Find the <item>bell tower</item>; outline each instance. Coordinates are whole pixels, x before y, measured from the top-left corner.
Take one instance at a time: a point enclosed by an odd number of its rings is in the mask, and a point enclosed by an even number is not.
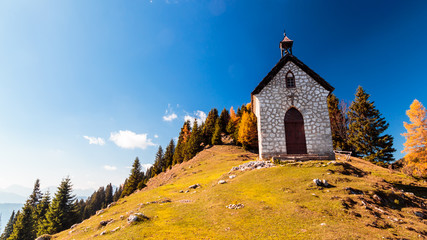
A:
[[[281,53],[282,57],[288,54],[292,55],[292,52],[293,40],[289,39],[286,35],[286,33],[284,30],[284,37],[282,41],[281,40],[280,45]]]

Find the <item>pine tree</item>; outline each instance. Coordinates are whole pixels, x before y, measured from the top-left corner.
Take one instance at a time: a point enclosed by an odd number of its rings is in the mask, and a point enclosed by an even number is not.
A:
[[[235,144],[237,144],[238,136],[238,129],[237,127],[239,123],[239,118],[236,114],[232,106],[230,109],[230,117],[229,121],[227,125],[227,129],[226,129],[228,133],[232,138]]]
[[[105,202],[104,207],[106,207],[111,203],[113,202],[113,188],[111,183],[107,185],[105,191]]]
[[[190,121],[186,121],[181,129],[178,139],[173,158],[173,165],[180,163],[184,161],[184,151],[186,144],[187,141],[190,135],[190,131],[191,129],[190,125]]]
[[[139,183],[143,178],[143,176],[141,170],[141,166],[138,157],[137,157],[134,162],[132,168],[131,173],[124,187],[123,186],[123,191],[121,195],[121,197],[127,196],[133,193],[137,188]]]
[[[69,228],[77,221],[77,217],[75,201],[75,197],[72,193],[72,186],[70,178],[66,177],[68,178],[63,179],[52,201],[46,214],[46,219],[43,223],[44,227],[42,227],[47,232],[42,232],[39,234],[53,234],[64,230]]]
[[[348,114],[349,118],[349,122],[348,141],[349,145],[353,147],[353,150],[356,156],[360,156],[369,161],[379,164],[383,164],[393,160],[393,156],[392,154],[395,150],[393,147],[393,137],[388,134],[383,134],[387,129],[389,125],[381,115],[379,111],[375,108],[374,103],[369,100],[370,95],[365,92],[362,87],[359,86],[357,90],[355,99],[350,106]]]
[[[156,175],[162,172],[162,168],[163,169],[165,164],[164,163],[164,158],[163,149],[160,145],[157,151],[153,167],[154,175]]]
[[[201,151],[201,146],[203,139],[202,133],[200,127],[198,127],[197,120],[195,120],[193,124],[192,131],[189,139],[185,146],[184,153],[184,160],[187,161],[191,159],[200,151]]]
[[[126,183],[126,179],[124,184],[119,186],[116,190],[113,196],[113,201],[116,202],[120,199],[121,195],[122,195],[123,187]]]
[[[8,240],[34,240],[36,237],[35,225],[33,217],[33,212],[34,208],[31,204],[31,200],[29,199],[24,206],[15,223],[13,227],[13,231]]]
[[[15,223],[17,218],[17,214],[15,214],[15,211],[13,211],[11,216],[10,216],[9,220],[6,225],[4,230],[0,237],[0,240],[7,240],[9,238],[13,231],[13,227]]]
[[[211,142],[212,137],[215,129],[215,123],[218,117],[218,110],[215,108],[213,108],[208,114],[202,132],[203,138],[203,142],[205,145],[209,145]]]
[[[348,120],[344,101],[340,103],[338,98],[333,94],[328,96],[327,100],[331,125],[331,130],[334,150],[350,150],[350,147],[347,142],[348,140]]]
[[[404,159],[405,165],[404,170],[412,175],[423,178],[427,178],[427,112],[423,105],[422,105],[416,98],[410,106],[410,109],[406,111],[407,116],[409,117],[410,123],[404,122],[404,126],[407,132],[402,134],[406,138],[406,142],[404,144],[405,149],[401,152],[406,152]]]
[[[175,150],[175,144],[173,139],[171,139],[167,147],[166,148],[165,155],[164,153],[165,166],[166,168],[162,170],[165,171],[166,171],[167,168],[171,168],[173,163],[173,158]]]
[[[221,113],[219,118],[219,122],[220,132],[224,133],[228,133],[227,130],[227,126],[230,119],[230,115],[228,111],[224,108]]]
[[[258,145],[257,127],[257,123],[256,116],[251,112],[244,111],[242,117],[238,132],[238,140],[242,145],[245,149],[257,149]]]
[[[31,206],[35,208],[40,202],[41,198],[42,198],[42,194],[40,190],[40,180],[38,179],[36,179],[36,181],[34,185],[33,191],[29,198],[29,202]]]
[[[222,144],[221,136],[221,132],[220,119],[217,119],[217,120],[215,124],[215,129],[212,139],[212,145],[218,145]]]
[[[37,206],[36,209],[36,217],[34,218],[36,222],[36,227],[37,235],[41,235],[42,233],[47,231],[48,230],[44,228],[43,222],[46,221],[46,214],[49,208],[50,202],[50,192],[48,191],[45,193],[44,193],[40,202]]]

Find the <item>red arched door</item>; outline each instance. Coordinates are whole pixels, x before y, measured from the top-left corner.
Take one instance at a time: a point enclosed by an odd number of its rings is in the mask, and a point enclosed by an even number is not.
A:
[[[285,117],[285,128],[286,142],[287,154],[307,154],[307,150],[306,143],[304,127],[304,122],[302,114],[295,108],[291,108],[286,112]]]

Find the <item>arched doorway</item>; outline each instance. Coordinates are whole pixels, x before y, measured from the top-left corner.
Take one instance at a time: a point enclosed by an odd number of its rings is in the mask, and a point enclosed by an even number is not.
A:
[[[304,122],[302,114],[295,108],[291,108],[286,112],[285,117],[285,130],[286,142],[287,154],[307,154],[307,150],[306,143],[304,127]]]

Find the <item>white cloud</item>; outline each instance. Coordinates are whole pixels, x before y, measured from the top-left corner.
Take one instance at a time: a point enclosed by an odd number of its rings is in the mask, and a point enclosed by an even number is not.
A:
[[[113,141],[116,145],[122,148],[129,149],[134,149],[136,148],[145,149],[149,146],[155,146],[157,145],[153,143],[151,139],[147,138],[147,134],[137,134],[131,131],[127,130],[121,130],[118,132],[111,132],[109,140]]]
[[[154,138],[158,138],[160,137],[156,134],[155,133]]]
[[[173,114],[163,116],[163,120],[166,121],[170,122],[177,118],[178,117],[175,113],[171,113]]]
[[[85,139],[89,140],[89,144],[93,144],[103,146],[101,145],[105,145],[105,141],[104,139],[99,137],[95,137],[83,136]]]
[[[198,110],[194,113],[194,116],[191,116],[187,114],[184,118],[185,121],[189,120],[192,124],[196,119],[199,125],[200,124],[204,122],[205,122],[206,118],[207,118],[207,114],[205,112]]]
[[[141,164],[141,167],[145,169],[145,171],[149,168],[153,166],[153,164]]]
[[[117,167],[115,166],[106,165],[105,164],[104,169],[109,171],[113,171],[117,170]]]

